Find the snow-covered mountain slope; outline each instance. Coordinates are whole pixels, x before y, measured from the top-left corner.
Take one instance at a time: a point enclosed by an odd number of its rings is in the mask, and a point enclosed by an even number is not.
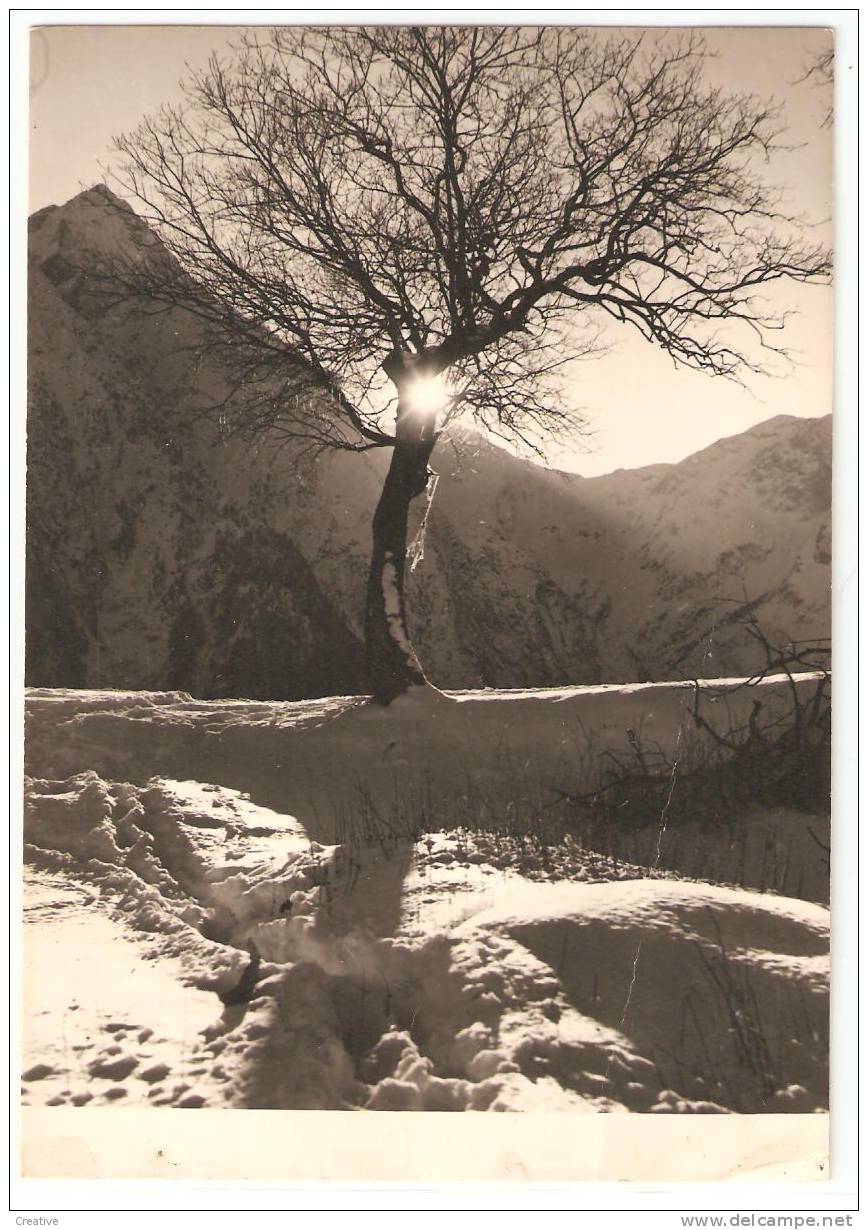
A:
[[[457,826],[463,782],[455,767],[472,729],[479,772],[476,816],[508,822],[533,750],[539,778],[565,762],[563,740],[571,722],[588,721],[612,747],[628,721],[662,742],[676,745],[690,689],[664,685],[524,694],[414,695],[383,712],[348,698],[290,704],[194,701],[180,693],[37,691],[30,695],[25,820],[23,1098],[30,1105],[485,1111],[810,1112],[826,1106],[828,1037],[828,911],[820,904],[666,875],[566,843],[544,857],[522,837]],[[417,793],[416,832],[390,826],[390,804],[397,781],[441,796],[450,827],[439,827],[428,796]],[[768,715],[787,703],[788,683],[762,684]],[[333,791],[364,783],[368,810]],[[574,782],[588,769],[573,756]],[[498,789],[511,762],[509,790]]]
[[[27,676],[31,684],[184,689],[206,696],[300,697],[362,690],[361,617],[372,518],[386,456],[332,454],[312,463],[267,434],[254,446],[223,437],[215,422],[193,419],[192,409],[228,390],[228,375],[212,362],[190,359],[198,325],[177,311],[143,318],[99,305],[81,272],[98,253],[117,246],[135,255],[151,242],[141,222],[103,190],[92,190],[32,218],[29,334]],[[828,635],[831,421],[778,417],[677,464],[584,479],[525,462],[464,429],[438,447],[433,462],[442,479],[431,511],[424,558],[409,580],[411,628],[431,679],[442,687],[517,686],[719,675],[754,668],[756,648],[736,621],[746,595],[772,639]]]
[[[413,591],[412,610],[429,610],[424,591],[431,573],[447,578],[448,602],[445,611],[432,608],[439,590],[432,586],[431,615],[419,639],[451,614],[458,627],[471,628],[484,683],[523,684],[710,677],[755,668],[759,662],[740,624],[746,599],[756,604],[758,618],[773,642],[829,635],[831,419],[801,420],[781,416],[716,444],[678,464],[656,466],[589,479],[534,467],[477,438],[457,456],[446,446],[434,458],[442,476],[429,535],[435,560]],[[524,653],[513,644],[520,628]]]

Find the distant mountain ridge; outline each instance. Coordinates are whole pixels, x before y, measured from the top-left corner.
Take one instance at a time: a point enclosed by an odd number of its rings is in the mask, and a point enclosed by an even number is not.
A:
[[[26,682],[36,685],[183,688],[199,695],[276,698],[361,691],[364,687],[361,616],[369,546],[369,527],[387,457],[384,452],[305,459],[266,436],[255,447],[224,437],[212,421],[192,421],[188,412],[202,388],[219,392],[226,375],[204,362],[195,367],[182,346],[196,334],[197,322],[177,311],[143,318],[100,305],[81,270],[114,244],[133,254],[153,239],[129,208],[101,187],[33,215],[30,232]],[[428,523],[424,558],[409,578],[412,633],[432,681],[444,687],[519,686],[721,675],[755,669],[755,651],[737,619],[747,597],[772,639],[829,635],[831,418],[799,419],[781,415],[676,463],[588,478],[543,469],[470,432],[438,446],[433,463],[442,476]]]

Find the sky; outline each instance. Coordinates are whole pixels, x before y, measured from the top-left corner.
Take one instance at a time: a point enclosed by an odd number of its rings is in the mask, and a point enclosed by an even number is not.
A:
[[[775,338],[792,352],[793,365],[776,363],[774,372],[746,377],[744,385],[676,367],[665,353],[615,327],[607,334],[609,346],[604,356],[573,365],[569,376],[569,396],[584,411],[592,431],[586,440],[551,450],[550,463],[588,475],[661,462],[675,462],[723,437],[779,414],[813,417],[832,411],[832,290],[826,287],[776,287],[776,306],[797,310],[786,330]],[[145,114],[180,98],[179,84],[191,68],[202,66],[212,51],[228,51],[233,27],[174,25],[39,26],[31,32],[29,143],[30,210],[64,202],[83,189],[109,178],[113,137],[136,126]],[[768,174],[789,189],[788,207],[819,222],[828,220],[819,233],[830,234],[833,176],[833,133],[822,121],[829,99],[825,89],[800,80],[814,55],[829,45],[830,32],[816,28],[745,28],[707,29],[707,41],[715,56],[708,69],[715,83],[734,90],[774,97],[784,105],[792,149],[776,156]]]

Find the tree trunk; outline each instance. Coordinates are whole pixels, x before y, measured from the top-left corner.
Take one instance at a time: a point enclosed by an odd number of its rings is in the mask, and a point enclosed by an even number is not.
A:
[[[425,491],[429,475],[428,464],[436,439],[432,423],[416,423],[411,435],[399,414],[399,426],[390,466],[373,519],[373,547],[366,602],[365,637],[368,682],[374,701],[386,705],[411,687],[427,683],[407,631],[404,584],[409,506],[414,499]]]

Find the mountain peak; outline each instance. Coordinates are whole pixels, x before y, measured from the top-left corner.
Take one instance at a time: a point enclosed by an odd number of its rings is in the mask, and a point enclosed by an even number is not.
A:
[[[29,224],[31,258],[50,275],[53,281],[57,281],[57,271],[80,267],[117,251],[131,251],[153,246],[156,237],[128,203],[118,196],[105,183],[98,183],[82,191],[61,205],[47,207],[32,215]],[[48,272],[52,267],[56,274]]]
[[[109,204],[130,213],[134,212],[129,204],[112,191],[105,183],[100,182],[92,187],[85,189],[67,202],[68,207],[78,202],[84,203]]]

